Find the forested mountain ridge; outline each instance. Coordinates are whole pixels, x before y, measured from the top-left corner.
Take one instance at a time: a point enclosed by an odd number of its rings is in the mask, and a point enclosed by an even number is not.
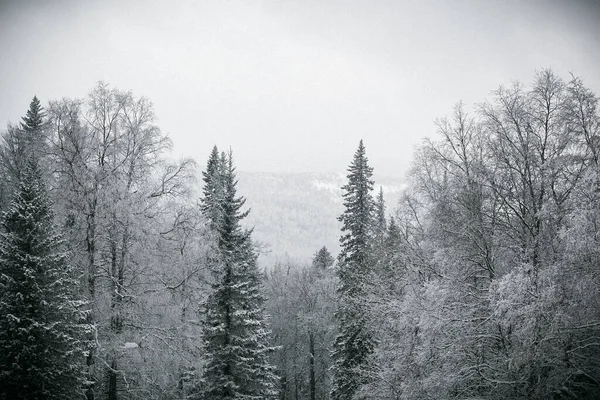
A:
[[[80,398],[150,400],[279,399],[290,400],[472,399],[591,400],[600,398],[600,114],[599,97],[578,78],[563,79],[545,69],[527,86],[517,83],[497,89],[471,112],[459,102],[448,117],[436,120],[437,134],[417,147],[406,186],[396,180],[377,179],[362,139],[345,174],[237,173],[232,151],[220,153],[215,145],[208,161],[200,167],[192,160],[169,161],[171,143],[156,124],[151,101],[100,83],[83,99],[50,100],[45,107],[35,96],[20,125],[9,125],[0,147],[0,211],[4,211],[0,231],[0,347],[0,399],[63,399],[66,393],[43,382],[72,387]],[[271,259],[258,264],[258,249],[272,248]],[[276,259],[292,251],[300,258]],[[40,326],[47,335],[30,335]],[[39,386],[25,384],[35,375]],[[57,350],[51,362],[48,350]]]
[[[339,250],[339,234],[341,226],[337,218],[343,212],[342,197],[342,188],[346,179],[345,173],[318,173],[312,172],[294,173],[259,172],[239,171],[239,192],[245,196],[252,211],[245,222],[247,227],[254,227],[253,237],[261,247],[262,253],[259,260],[263,266],[269,266],[278,261],[309,262],[316,251],[325,245],[335,255]],[[389,214],[394,209],[405,185],[403,179],[386,176],[379,176],[375,175],[375,189],[382,187]]]

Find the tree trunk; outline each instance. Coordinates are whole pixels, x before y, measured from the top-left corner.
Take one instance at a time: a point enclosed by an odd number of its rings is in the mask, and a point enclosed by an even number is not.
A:
[[[117,373],[116,371],[117,367],[117,363],[115,358],[113,358],[110,368],[108,372],[109,377],[108,381],[108,400],[117,400]]]
[[[90,311],[86,319],[86,323],[91,324],[95,324],[94,315],[95,291],[95,279],[96,275],[95,264],[95,255],[96,211],[97,199],[94,191],[94,197],[88,204],[89,208],[87,216],[86,243],[86,250],[88,258],[87,272],[88,296]],[[92,344],[86,359],[87,373],[88,384],[85,393],[87,400],[94,400],[95,374],[95,337],[91,337]]]
[[[310,400],[316,400],[316,390],[315,367],[315,348],[314,333],[310,331],[308,332],[309,338],[309,371],[310,393]]]

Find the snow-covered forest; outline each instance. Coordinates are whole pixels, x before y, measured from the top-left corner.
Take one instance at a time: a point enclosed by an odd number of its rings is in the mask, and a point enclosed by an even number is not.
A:
[[[252,209],[239,189],[235,155],[246,150],[213,148],[208,160],[175,159],[171,141],[161,130],[150,99],[100,82],[82,99],[33,99],[19,123],[5,127],[0,148],[0,399],[207,399],[557,399],[600,399],[600,115],[597,95],[577,76],[562,77],[542,69],[527,83],[506,83],[474,107],[448,104],[448,116],[436,120],[437,130],[418,147],[398,203],[385,203],[383,190],[374,184],[367,140],[358,142],[339,192],[342,211],[336,221],[312,221],[324,224],[340,223],[336,250],[316,246],[312,260],[256,260],[266,244],[257,242],[245,221]],[[266,195],[276,202],[280,193]]]

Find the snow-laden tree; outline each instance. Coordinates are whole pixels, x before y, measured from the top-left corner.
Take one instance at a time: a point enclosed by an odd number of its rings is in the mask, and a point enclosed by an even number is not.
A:
[[[4,214],[2,222],[4,232],[0,236],[0,399],[73,399],[82,396],[84,381],[84,355],[92,346],[85,340],[93,330],[92,326],[85,323],[86,315],[81,309],[83,302],[77,298],[77,282],[74,278],[73,270],[68,263],[61,236],[57,234],[53,225],[53,211],[37,164],[32,157],[22,172],[19,188],[9,210]]]
[[[331,397],[335,400],[351,399],[360,387],[369,381],[371,367],[369,361],[375,347],[374,339],[369,326],[369,315],[366,301],[368,278],[371,267],[370,263],[371,259],[370,255],[373,232],[374,201],[371,195],[373,188],[372,174],[373,170],[369,165],[362,139],[348,170],[348,183],[342,187],[345,210],[339,218],[343,233],[340,239],[341,250],[338,259],[337,273],[339,278],[337,318],[339,333],[335,340],[333,354],[334,363],[333,368],[334,376]]]
[[[481,398],[596,399],[600,389],[598,370],[598,298],[598,182],[597,153],[600,128],[596,96],[576,78],[567,83],[549,71],[540,71],[530,88],[517,83],[494,92],[491,100],[480,106],[475,117],[468,117],[461,105],[456,106],[453,119],[438,121],[438,140],[426,140],[416,153],[409,189],[397,214],[399,239],[396,255],[403,268],[393,273],[401,287],[375,285],[371,291],[375,308],[373,324],[380,340],[373,357],[379,367],[372,384],[365,386],[361,395],[375,399],[432,398],[447,399]]]
[[[328,399],[331,388],[331,350],[335,334],[335,290],[337,280],[332,269],[325,269],[318,262],[310,266],[301,266],[289,264],[278,264],[269,271],[267,281],[268,297],[267,306],[272,317],[271,322],[274,344],[279,347],[272,359],[281,377],[281,387],[280,400],[305,399],[309,400]]]
[[[98,325],[97,347],[88,356],[89,377],[88,400],[105,392],[112,400],[126,393],[129,399],[175,397],[181,382],[181,375],[187,375],[193,366],[189,359],[199,364],[198,357],[183,354],[183,338],[178,333],[192,334],[194,321],[188,317],[182,320],[184,303],[198,300],[201,274],[202,231],[189,192],[195,164],[189,160],[174,163],[166,160],[172,142],[158,128],[152,104],[148,99],[115,89],[100,82],[85,99],[53,101],[48,108],[49,157],[53,167],[53,194],[81,280],[81,286],[90,307],[89,319]],[[175,365],[175,371],[164,374],[165,365]],[[124,347],[126,343],[138,343],[135,349]],[[197,242],[198,246],[186,246],[186,242]],[[151,366],[150,360],[162,360]]]
[[[386,212],[386,204],[385,206],[383,187],[380,186],[375,202],[374,214],[373,231],[374,236],[376,239],[384,237],[386,232],[387,227]]]
[[[225,163],[222,156],[219,152],[217,146],[214,146],[207,162],[206,170],[202,172],[203,187],[201,209],[202,214],[208,219],[211,229],[216,230],[221,222],[221,209],[220,209],[224,194],[224,185],[223,180]]]
[[[207,359],[200,389],[200,398],[205,400],[242,399],[268,399],[277,397],[275,369],[269,364],[269,353],[274,350],[269,345],[269,331],[263,310],[264,298],[261,285],[261,277],[256,260],[257,256],[251,239],[251,231],[243,229],[240,223],[250,212],[242,210],[246,199],[237,196],[237,181],[231,153],[225,158],[221,157],[217,163],[211,154],[209,168],[215,168],[205,174],[205,194],[210,186],[217,187],[214,192],[224,194],[215,198],[204,197],[202,201],[206,216],[215,228],[215,242],[214,253],[209,262],[213,275],[212,291],[206,302],[206,317],[203,337]],[[213,154],[219,154],[215,147]]]
[[[45,138],[44,126],[46,114],[38,98],[34,96],[27,111],[20,124],[16,125],[9,125],[3,136],[0,146],[0,171],[3,177],[2,182],[0,182],[0,210],[3,210],[11,201],[13,191],[17,190],[21,174],[25,168],[29,157],[35,153],[36,160],[40,161],[40,153],[44,152]]]
[[[327,248],[324,245],[321,249],[316,252],[312,260],[312,264],[313,268],[320,270],[324,270],[328,269],[334,265],[335,260]]]

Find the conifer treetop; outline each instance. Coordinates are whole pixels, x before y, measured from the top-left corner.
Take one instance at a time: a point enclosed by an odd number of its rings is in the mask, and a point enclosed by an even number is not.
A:
[[[276,397],[274,369],[269,363],[269,354],[273,349],[268,346],[269,330],[263,312],[264,299],[250,231],[242,228],[239,222],[248,215],[249,210],[243,211],[245,199],[237,194],[237,183],[232,153],[218,157],[216,146],[210,156],[205,177],[205,196],[203,203],[208,211],[213,210],[217,217],[213,218],[206,214],[214,230],[216,257],[210,260],[210,267],[214,274],[213,289],[206,302],[206,318],[203,338],[207,361],[203,373],[202,395],[204,400],[243,399],[272,399]]]
[[[27,132],[31,132],[36,130],[40,128],[43,124],[43,120],[45,116],[45,113],[37,96],[34,96],[31,102],[28,110],[25,117],[22,117],[21,128]]]
[[[316,252],[314,257],[312,261],[312,266],[317,269],[324,270],[334,265],[335,260],[331,254],[324,245],[321,249]]]
[[[202,192],[201,205],[201,212],[209,220],[210,226],[214,231],[220,224],[220,220],[222,213],[220,205],[224,195],[224,184],[223,186],[225,164],[219,153],[216,144],[213,148],[208,160],[206,170],[202,172],[202,177],[204,184]]]
[[[376,199],[375,206],[375,219],[374,224],[376,232],[374,233],[378,236],[384,236],[387,226],[386,216],[385,213],[386,209],[383,190],[383,186],[380,186],[378,194]]]
[[[368,254],[373,226],[374,201],[371,195],[374,183],[371,179],[373,172],[373,168],[369,166],[363,141],[361,140],[348,169],[348,183],[342,186],[345,211],[338,219],[342,224],[342,235],[340,239],[341,250],[338,259],[340,266],[339,272],[343,287],[353,279],[351,276],[346,276],[346,272],[352,274],[366,274]]]

